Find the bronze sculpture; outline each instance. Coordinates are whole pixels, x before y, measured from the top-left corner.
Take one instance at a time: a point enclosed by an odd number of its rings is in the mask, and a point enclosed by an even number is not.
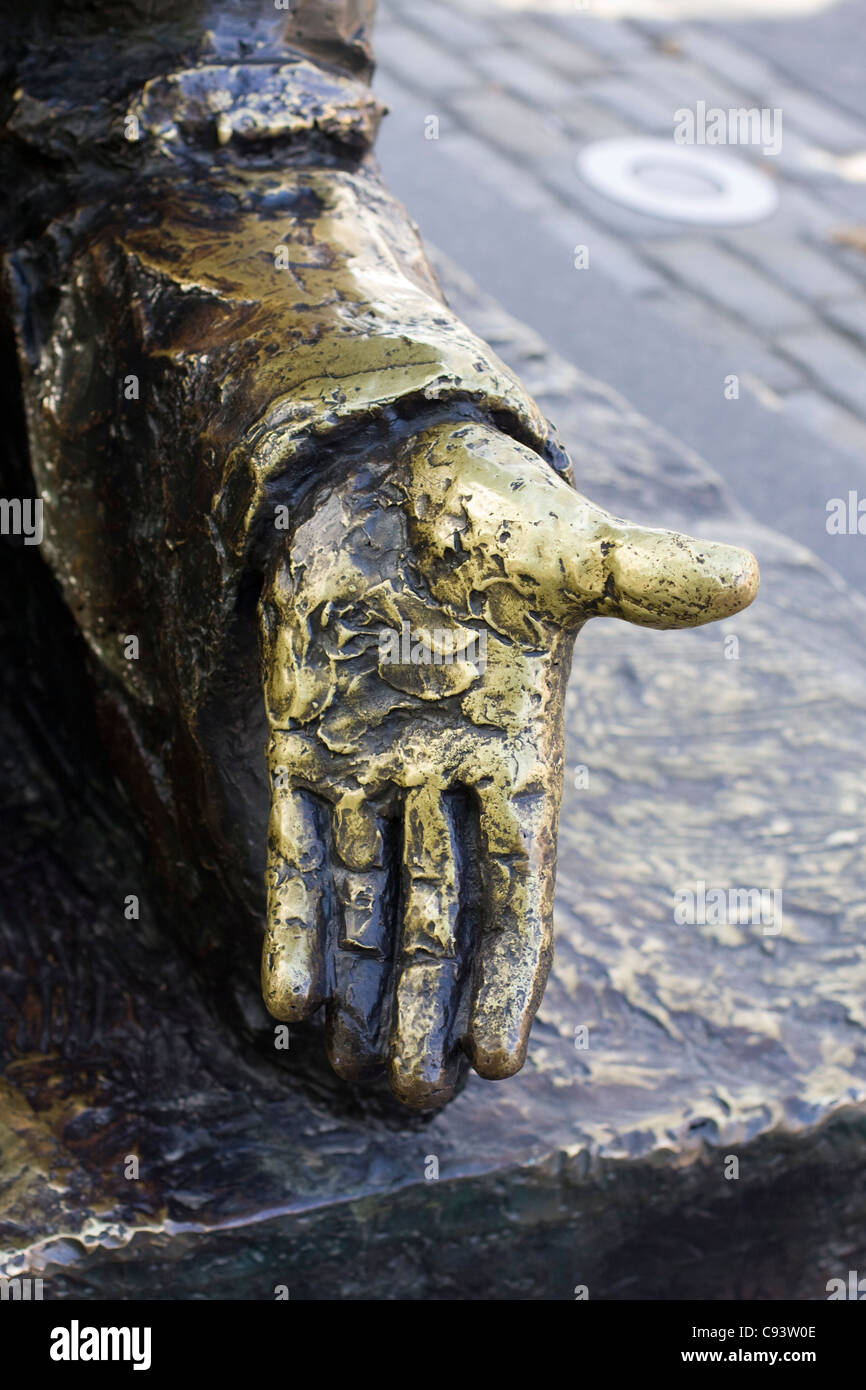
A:
[[[506,1077],[520,1068],[549,964],[556,826],[562,774],[562,704],[574,634],[589,616],[608,615],[659,628],[695,625],[737,612],[755,596],[757,568],[747,552],[620,523],[576,494],[557,438],[513,376],[444,306],[406,213],[383,191],[370,152],[380,111],[368,92],[370,4],[268,6],[164,3],[123,8],[120,30],[111,3],[84,6],[75,20],[38,5],[18,25],[4,144],[7,179],[24,169],[22,196],[4,228],[9,312],[16,331],[33,471],[46,511],[45,551],[93,652],[107,737],[191,923],[189,941],[203,962],[219,956],[237,919],[260,930],[264,839],[269,883],[262,991],[275,1018],[301,1020],[327,1000],[329,1056],[340,1075],[360,1079],[387,1067],[397,1097],[418,1109],[439,1106],[458,1086],[464,1052],[484,1077]],[[224,975],[249,954],[251,933],[222,957]],[[270,786],[260,758],[267,735]]]

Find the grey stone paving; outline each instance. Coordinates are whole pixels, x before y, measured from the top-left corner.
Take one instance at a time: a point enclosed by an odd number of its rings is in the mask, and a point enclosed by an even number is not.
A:
[[[822,95],[829,104],[836,105],[866,122],[866,83],[864,79],[864,34],[866,22],[862,0],[838,2],[803,16],[774,21],[765,19],[729,24],[728,30],[739,51],[741,46],[757,53],[771,52],[778,68],[800,84]]]
[[[755,513],[840,564],[840,548],[827,544],[823,498],[866,487],[866,21],[862,0],[774,21],[608,21],[588,8],[557,14],[551,0],[381,0],[375,41],[380,68],[375,87],[391,108],[379,149],[386,176],[427,234],[563,353],[623,391],[643,410],[707,456]],[[780,208],[760,225],[715,231],[644,216],[609,201],[583,184],[574,161],[585,142],[617,134],[672,134],[676,111],[700,100],[711,106],[781,106],[784,142],[777,158],[745,145],[728,152],[763,166],[779,180]],[[846,545],[841,567],[866,589],[866,556]],[[722,383],[731,372],[741,380],[738,401],[725,400]],[[574,248],[585,246],[589,265],[576,269]],[[430,139],[427,116],[439,119],[438,139]],[[773,471],[783,464],[784,489]]]

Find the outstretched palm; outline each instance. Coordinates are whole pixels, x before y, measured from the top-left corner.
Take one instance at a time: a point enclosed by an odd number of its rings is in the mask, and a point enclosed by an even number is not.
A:
[[[262,604],[272,801],[268,843],[268,924],[263,957],[263,991],[270,1012],[282,1020],[300,1020],[327,1001],[327,1042],[332,1065],[345,1078],[367,1077],[387,1067],[397,1097],[419,1109],[437,1106],[454,1094],[463,1055],[488,1079],[510,1076],[524,1064],[530,1026],[549,971],[556,832],[562,781],[563,699],[574,635],[588,617],[603,614],[658,628],[696,625],[737,612],[755,596],[758,569],[748,552],[620,523],[581,497],[536,454],[485,424],[437,425],[407,439],[395,457],[377,459],[336,489],[323,488],[269,573]]]

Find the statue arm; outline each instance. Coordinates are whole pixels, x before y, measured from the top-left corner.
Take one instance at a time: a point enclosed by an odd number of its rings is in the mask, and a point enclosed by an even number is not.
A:
[[[164,5],[152,27],[134,5],[128,29],[97,23],[80,52],[103,57],[91,92],[83,84],[67,19],[43,73],[36,39],[25,44],[1,148],[7,163],[35,151],[64,173],[48,178],[43,164],[5,226],[7,286],[18,343],[35,481],[47,504],[46,553],[89,644],[123,773],[188,900],[193,949],[205,961],[226,938],[243,975],[251,935],[267,921],[261,971],[264,1000],[276,1018],[297,1022],[324,1007],[330,1061],[349,1080],[385,1073],[402,1102],[429,1109],[455,1093],[466,1057],[484,1077],[503,1078],[521,1067],[550,960],[556,829],[562,780],[562,710],[573,637],[588,618],[607,615],[658,628],[695,625],[736,612],[754,597],[758,571],[747,553],[629,524],[604,513],[574,491],[562,447],[519,381],[446,307],[406,212],[385,192],[370,153],[380,111],[366,84],[368,6],[348,1],[250,20],[248,6]],[[130,662],[122,640],[132,633],[141,653]]]

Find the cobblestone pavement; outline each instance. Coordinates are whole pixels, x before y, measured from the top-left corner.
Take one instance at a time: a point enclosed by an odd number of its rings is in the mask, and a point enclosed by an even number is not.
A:
[[[548,255],[557,256],[563,295],[575,295],[576,276],[598,273],[635,311],[635,333],[649,335],[644,309],[667,321],[671,341],[711,347],[748,396],[779,422],[866,465],[866,4],[861,0],[763,0],[730,6],[675,0],[666,5],[621,2],[616,22],[569,0],[381,0],[374,42],[379,66],[375,87],[392,110],[390,140],[412,145],[405,159],[426,170],[431,205],[449,197],[435,160],[458,161],[469,172],[480,203],[487,197],[499,208],[505,243],[514,231],[513,274],[532,280],[534,272],[516,230],[530,218]],[[596,138],[631,134],[673,137],[676,110],[700,103],[723,109],[754,107],[782,111],[782,144],[777,156],[751,144],[727,149],[727,154],[759,166],[775,180],[781,197],[774,215],[753,225],[716,229],[665,221],[629,210],[591,190],[576,170],[577,153]],[[415,196],[405,198],[425,232],[431,233],[419,191],[425,174],[416,172]],[[607,377],[602,326],[593,360],[579,359],[579,366]],[[723,414],[702,410],[708,436],[728,428]],[[660,376],[665,363],[651,363],[653,341],[642,342],[643,371]],[[808,526],[792,521],[788,531],[816,546],[814,516]],[[587,247],[589,270],[575,267],[575,246]],[[866,496],[866,466],[848,480]],[[766,480],[770,489],[792,483],[778,471]],[[592,297],[583,287],[576,302],[592,314]],[[725,399],[725,375],[711,385],[719,400]],[[672,16],[663,20],[641,16],[651,9]]]

